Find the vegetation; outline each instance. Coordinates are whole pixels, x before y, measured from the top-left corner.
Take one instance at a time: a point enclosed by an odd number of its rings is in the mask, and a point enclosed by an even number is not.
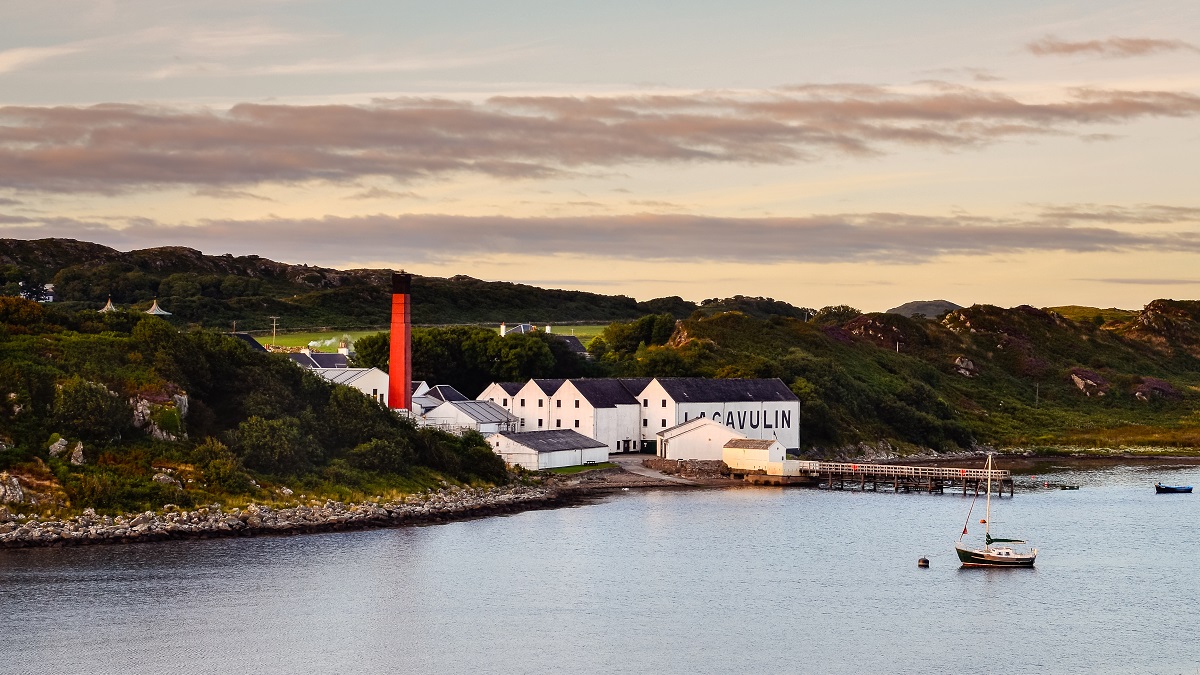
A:
[[[283,486],[312,495],[344,498],[418,489],[446,480],[467,483],[505,483],[505,465],[477,433],[460,437],[429,429],[419,429],[354,389],[333,385],[291,364],[285,357],[253,351],[240,341],[206,330],[181,331],[162,319],[134,313],[67,312],[20,298],[0,297],[0,467],[18,473],[40,486],[42,505],[117,511],[145,510],[171,503],[183,506],[212,502],[269,501],[281,498]],[[82,443],[82,463],[71,461],[72,450]]]

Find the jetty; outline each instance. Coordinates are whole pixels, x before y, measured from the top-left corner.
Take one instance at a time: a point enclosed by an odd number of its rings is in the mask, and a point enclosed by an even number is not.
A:
[[[785,463],[790,465],[780,472],[764,471],[749,471],[740,474],[735,470],[733,475],[753,484],[768,485],[802,485],[834,490],[868,490],[879,491],[880,487],[895,492],[919,492],[943,494],[948,490],[955,492],[981,494],[987,491],[989,479],[999,497],[1007,491],[1009,498],[1015,493],[1011,471],[950,467],[908,466],[902,465],[799,461],[792,460]]]

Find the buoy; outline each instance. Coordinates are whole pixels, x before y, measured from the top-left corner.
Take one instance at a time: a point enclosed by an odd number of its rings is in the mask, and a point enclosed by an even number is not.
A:
[[[925,568],[929,567],[929,561],[926,557],[921,557],[918,561],[918,567]]]
[[[986,524],[986,520],[985,519],[981,519],[978,521],[982,524]]]

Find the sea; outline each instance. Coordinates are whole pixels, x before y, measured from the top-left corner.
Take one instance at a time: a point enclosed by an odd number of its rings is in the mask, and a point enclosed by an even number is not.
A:
[[[0,551],[0,673],[608,673],[1200,673],[1200,495],[1156,495],[1152,483],[1200,484],[1200,467],[1122,467],[1083,471],[1051,466],[1049,475],[1018,476],[1015,498],[992,499],[992,534],[1025,538],[1040,550],[1035,569],[962,569],[952,547],[966,524],[968,541],[982,539],[984,499],[952,493],[939,495],[760,487],[621,491],[583,505],[437,525],[299,536]],[[1045,483],[1079,485],[1079,490],[1046,489]]]

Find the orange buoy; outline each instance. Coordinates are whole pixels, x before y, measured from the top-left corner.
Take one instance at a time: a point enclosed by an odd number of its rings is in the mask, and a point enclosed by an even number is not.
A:
[[[981,519],[978,521],[982,524],[986,524],[986,519]]]
[[[923,568],[929,568],[929,560],[925,557],[921,557],[918,561],[918,567]]]

